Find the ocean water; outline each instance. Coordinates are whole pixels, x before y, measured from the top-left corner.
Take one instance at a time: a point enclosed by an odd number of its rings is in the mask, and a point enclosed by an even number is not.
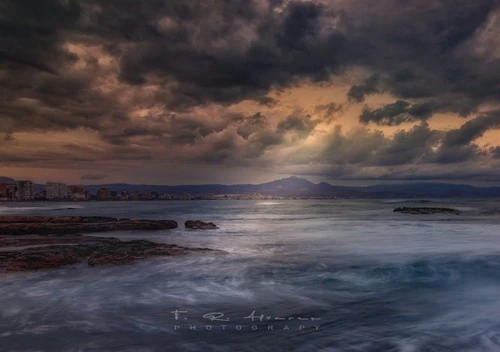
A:
[[[124,239],[143,239],[196,247],[207,247],[224,250],[226,254],[195,254],[182,257],[148,259],[129,265],[88,268],[85,264],[38,272],[5,274],[0,276],[0,351],[327,351],[500,351],[500,200],[275,200],[269,201],[200,201],[80,203],[0,203],[0,214],[88,215],[177,220],[181,225],[178,229],[152,232],[116,232],[103,234]],[[462,215],[413,215],[393,213],[393,208],[404,205],[457,207],[463,211]],[[213,231],[186,231],[181,224],[188,219],[214,221],[221,229]]]

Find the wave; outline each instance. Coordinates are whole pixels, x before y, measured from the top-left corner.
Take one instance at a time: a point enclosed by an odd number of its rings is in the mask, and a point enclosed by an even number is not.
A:
[[[49,206],[41,206],[37,207],[29,206],[22,207],[6,206],[0,206],[0,214],[9,214],[24,213],[36,211],[40,211],[63,210],[84,209],[85,207],[81,205],[72,205],[58,204],[57,206],[53,205]]]
[[[82,270],[66,268],[56,272],[28,273],[26,279],[11,277],[0,288],[0,294],[6,302],[0,326],[5,347],[36,339],[46,344],[47,350],[58,350],[51,343],[67,333],[88,338],[98,335],[107,337],[94,346],[96,350],[112,350],[105,342],[110,340],[123,351],[133,333],[135,341],[146,341],[158,351],[163,341],[151,341],[152,336],[169,337],[169,345],[179,350],[190,340],[193,350],[204,350],[204,340],[215,342],[218,351],[273,351],[276,345],[292,351],[497,351],[500,344],[498,315],[492,314],[500,308],[497,297],[500,280],[500,255],[470,256],[464,254],[407,259],[395,262],[370,261],[318,265],[316,261],[301,262],[299,258],[283,261],[271,259],[264,262],[239,256],[207,257],[190,256],[166,261],[161,259],[144,261],[132,266],[104,267]],[[278,333],[234,331],[234,324],[248,324],[243,318],[254,311],[274,316],[313,316],[320,317],[321,331],[309,330],[302,332]],[[223,335],[218,332],[197,331],[195,336],[187,324],[205,325],[202,314],[215,310],[222,312],[232,319]],[[186,310],[190,321],[179,330],[173,331],[173,309]],[[292,330],[299,323],[292,321],[288,323]],[[275,329],[281,326],[275,322]]]
[[[356,287],[372,287],[383,286],[387,288],[404,287],[453,285],[469,281],[486,280],[500,283],[500,256],[493,255],[479,258],[465,257],[444,257],[421,259],[404,263],[367,263],[363,265],[358,265],[335,267],[331,267],[319,274],[318,277],[322,284],[333,284],[340,288],[339,283],[346,289],[350,290]]]
[[[420,204],[434,203],[435,201],[427,199],[393,199],[389,200],[384,200],[380,202],[390,204],[411,203]]]
[[[282,202],[266,201],[263,201],[255,203],[257,205],[279,205],[283,204]]]

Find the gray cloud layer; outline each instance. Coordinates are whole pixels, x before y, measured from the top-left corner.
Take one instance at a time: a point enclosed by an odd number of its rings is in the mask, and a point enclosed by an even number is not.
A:
[[[86,130],[95,131],[108,146],[106,152],[72,151],[85,159],[148,159],[160,150],[175,150],[168,156],[177,162],[240,165],[269,165],[266,155],[280,147],[290,147],[312,135],[320,122],[330,121],[343,112],[344,106],[333,103],[316,107],[325,120],[315,120],[308,112],[298,111],[273,124],[263,112],[249,116],[224,111],[224,107],[246,100],[253,100],[266,108],[279,103],[266,95],[273,89],[278,90],[298,84],[305,79],[320,83],[356,67],[369,72],[366,79],[353,85],[346,96],[349,104],[366,103],[367,96],[384,93],[395,97],[395,102],[383,106],[365,106],[359,118],[361,124],[392,125],[418,123],[412,130],[399,132],[392,139],[370,130],[350,135],[339,129],[328,135],[321,152],[316,148],[311,157],[315,162],[332,165],[329,170],[342,168],[345,177],[362,177],[364,170],[385,167],[385,175],[411,174],[409,166],[418,167],[421,174],[435,166],[465,163],[471,169],[478,158],[499,159],[498,146],[483,150],[473,142],[489,130],[499,127],[499,112],[480,111],[482,106],[497,104],[500,93],[500,54],[495,51],[499,30],[499,0],[465,0],[402,2],[397,0],[367,1],[358,0],[329,2],[264,0],[206,1],[185,0],[33,1],[3,0],[0,5],[0,133],[4,133],[3,146],[19,132]],[[431,130],[427,122],[435,113],[451,113],[470,118],[461,128],[447,132]],[[52,158],[63,161],[70,149],[66,152],[38,151],[28,158],[5,149],[0,152],[3,162],[30,162]],[[196,109],[215,104],[221,106],[216,119]],[[141,120],[131,115],[142,109],[148,112]],[[69,47],[84,48],[77,54]]]

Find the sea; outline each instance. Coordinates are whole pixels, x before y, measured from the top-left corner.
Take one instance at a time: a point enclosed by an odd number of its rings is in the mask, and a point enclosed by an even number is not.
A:
[[[233,352],[256,351],[398,351],[402,352],[431,351],[500,351],[500,200],[492,199],[374,199],[368,200],[261,200],[29,203],[0,203],[0,215],[93,215],[143,219],[171,219],[180,222],[178,229],[155,231],[124,231],[88,235],[117,237],[123,240],[142,239],[191,247],[207,247],[225,252],[195,253],[180,257],[160,257],[142,260],[130,265],[90,267],[84,263],[59,269],[0,275],[0,351],[222,351]],[[458,208],[463,214],[412,215],[392,212],[398,206],[439,206]],[[186,230],[183,224],[188,218],[216,222],[218,230]]]

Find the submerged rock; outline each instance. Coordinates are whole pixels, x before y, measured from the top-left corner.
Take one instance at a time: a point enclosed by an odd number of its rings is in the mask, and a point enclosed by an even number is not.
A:
[[[191,248],[183,247],[171,244],[156,243],[145,240],[121,241],[115,238],[106,238],[86,236],[80,236],[83,238],[79,239],[74,237],[70,238],[73,244],[50,245],[18,250],[0,251],[0,272],[24,271],[57,268],[86,261],[91,266],[110,264],[119,264],[132,263],[137,260],[157,256],[174,256],[185,255],[192,252],[209,251],[214,251],[207,248]],[[66,236],[57,236],[60,242]]]
[[[184,255],[191,252],[208,251],[212,251],[207,248],[191,248],[183,247],[172,244],[155,243],[144,240],[135,240],[133,241],[122,242],[117,245],[102,247],[97,250],[92,252],[88,259],[88,264],[91,266],[107,264],[120,264],[131,263],[138,259],[142,259],[154,256],[175,256]]]
[[[189,220],[185,222],[185,227],[189,229],[218,229],[218,227],[212,222],[205,222],[197,220]]]
[[[108,217],[90,216],[92,217],[80,216],[62,216],[54,217],[32,216],[0,216],[0,235],[20,235],[43,234],[73,234],[87,232],[99,232],[123,230],[160,230],[178,228],[177,222],[172,220],[141,220],[119,219]]]
[[[112,217],[94,216],[56,216],[52,217],[48,216],[19,216],[15,215],[13,216],[0,216],[0,224],[9,223],[95,223],[116,222],[118,219]]]
[[[456,209],[452,208],[436,207],[399,207],[394,209],[394,212],[398,212],[410,214],[452,214],[459,215],[460,211]]]
[[[119,239],[111,237],[100,237],[77,235],[26,235],[20,236],[0,235],[0,251],[5,251],[11,249],[21,249],[24,247],[34,247],[54,245],[64,245],[87,244],[99,244],[120,242]]]

